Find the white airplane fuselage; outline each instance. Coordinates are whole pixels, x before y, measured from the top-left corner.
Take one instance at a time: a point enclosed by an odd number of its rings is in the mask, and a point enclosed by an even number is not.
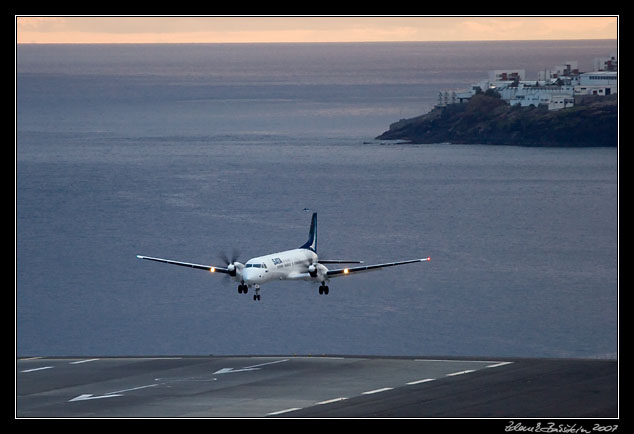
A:
[[[241,281],[247,286],[258,285],[274,280],[296,280],[317,281],[322,282],[326,280],[326,276],[327,268],[318,263],[318,255],[310,250],[300,248],[266,255],[253,258],[247,261],[241,271],[241,274],[237,274],[235,279]],[[310,270],[314,270],[311,274]]]

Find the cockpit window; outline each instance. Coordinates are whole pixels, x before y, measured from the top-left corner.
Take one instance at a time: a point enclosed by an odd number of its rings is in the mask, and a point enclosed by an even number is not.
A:
[[[245,268],[266,268],[265,264],[247,264],[246,263]]]

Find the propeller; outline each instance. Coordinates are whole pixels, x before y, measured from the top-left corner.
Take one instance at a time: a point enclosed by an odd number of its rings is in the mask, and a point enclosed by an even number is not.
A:
[[[224,263],[229,272],[228,274],[233,277],[234,276],[236,276],[236,267],[235,262],[236,264],[239,254],[239,252],[235,249],[233,249],[231,257],[227,256],[227,254],[223,252],[219,254],[220,258]]]
[[[315,264],[312,264],[308,266],[308,272],[312,278],[317,276],[317,268]]]

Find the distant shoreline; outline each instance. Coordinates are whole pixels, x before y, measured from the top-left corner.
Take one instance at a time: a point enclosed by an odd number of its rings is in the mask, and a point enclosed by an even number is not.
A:
[[[427,114],[408,119],[403,119],[390,125],[389,130],[376,137],[377,140],[403,140],[413,144],[430,144],[434,143],[508,145],[543,147],[616,147],[618,143],[618,94],[603,97],[585,98],[573,107],[552,111],[539,107],[513,107],[496,97],[481,94],[475,96],[467,103],[435,108]]]

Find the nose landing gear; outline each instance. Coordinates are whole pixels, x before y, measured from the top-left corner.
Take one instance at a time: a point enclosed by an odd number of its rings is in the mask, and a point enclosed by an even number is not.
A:
[[[259,285],[256,284],[255,287],[255,293],[253,297],[254,301],[259,301],[261,298],[259,293],[260,289]]]
[[[326,296],[329,292],[329,287],[327,285],[323,284],[319,286],[319,293],[320,295],[325,294]]]

